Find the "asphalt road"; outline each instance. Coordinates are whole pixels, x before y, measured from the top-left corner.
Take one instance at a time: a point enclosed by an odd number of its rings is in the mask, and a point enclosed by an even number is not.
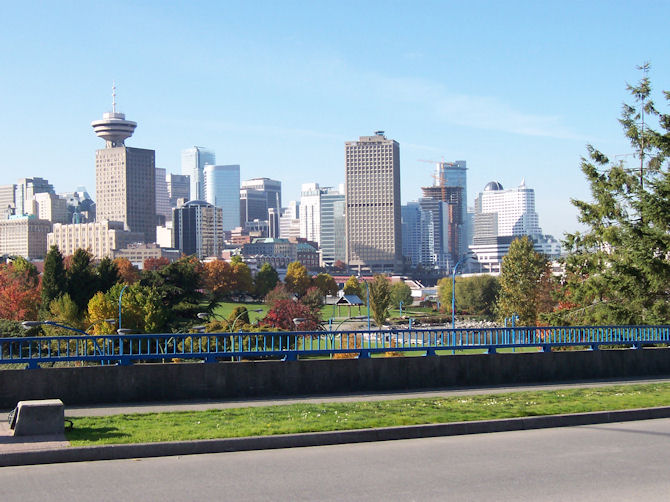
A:
[[[348,445],[148,459],[0,468],[0,501],[144,500],[418,500],[565,501],[668,500],[670,493],[670,419],[603,425]]]

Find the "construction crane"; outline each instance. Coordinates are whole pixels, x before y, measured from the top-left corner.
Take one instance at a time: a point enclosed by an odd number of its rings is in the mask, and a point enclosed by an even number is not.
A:
[[[445,165],[453,167],[457,165],[453,162],[439,161],[420,159],[416,159],[420,162],[428,163],[436,165],[436,172],[431,175],[434,180],[434,186],[438,186],[442,187],[442,199],[444,200],[445,195],[444,193],[445,183],[444,174],[444,170],[439,167]]]

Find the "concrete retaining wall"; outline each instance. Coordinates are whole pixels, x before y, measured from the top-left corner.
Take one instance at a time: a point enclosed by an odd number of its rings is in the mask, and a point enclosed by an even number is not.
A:
[[[20,400],[60,398],[66,405],[103,403],[138,402],[280,396],[472,386],[499,385],[595,379],[637,377],[670,375],[670,349],[655,349],[477,355],[377,358],[357,360],[310,360],[290,362],[270,361],[207,364],[187,363],[22,370],[0,370],[0,408],[10,409]]]

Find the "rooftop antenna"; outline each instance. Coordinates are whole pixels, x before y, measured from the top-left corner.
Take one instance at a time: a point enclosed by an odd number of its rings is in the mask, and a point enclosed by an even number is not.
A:
[[[116,89],[115,82],[113,82],[113,90],[112,94],[113,102],[113,108],[112,113],[116,113]]]

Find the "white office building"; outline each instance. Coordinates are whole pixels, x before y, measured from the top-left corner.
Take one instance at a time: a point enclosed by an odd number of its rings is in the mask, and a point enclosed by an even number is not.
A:
[[[204,183],[204,169],[206,165],[216,165],[215,153],[203,147],[194,146],[194,147],[183,150],[181,157],[181,167],[182,175],[188,175],[190,178],[190,196],[191,200],[205,200]]]

